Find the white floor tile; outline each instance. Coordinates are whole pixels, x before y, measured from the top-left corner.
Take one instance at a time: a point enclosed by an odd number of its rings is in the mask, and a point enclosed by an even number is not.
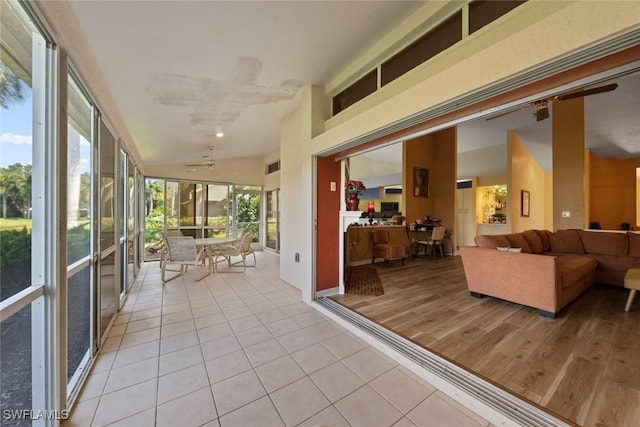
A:
[[[336,403],[335,406],[349,423],[354,427],[387,426],[391,426],[402,418],[403,414],[396,409],[369,386],[364,386]],[[440,426],[436,422],[433,426]]]
[[[391,403],[398,409],[405,414],[412,410],[421,402],[434,392],[436,388],[430,387],[428,388],[417,382],[399,369],[392,369],[369,383],[374,389]]]
[[[157,378],[143,383],[139,384],[107,394],[102,395],[99,403],[96,412],[92,425],[97,427],[102,426],[127,418],[144,411],[155,407],[156,403],[157,383]]]
[[[291,384],[272,393],[270,396],[274,404],[281,416],[287,426],[294,426],[311,417],[330,406],[330,402],[327,399],[308,377],[306,377]]]
[[[209,385],[207,374],[203,363],[188,368],[165,375],[158,378],[158,395],[157,400],[159,404],[163,403],[188,394],[192,392],[200,389]]]
[[[365,381],[370,381],[391,370],[397,364],[372,347],[368,347],[344,358],[343,362],[348,366]]]
[[[253,370],[249,370],[233,377],[215,384],[211,386],[219,415],[221,416],[241,407],[266,395],[266,392],[258,377]]]
[[[411,427],[423,425],[487,426],[488,422],[438,391],[426,382],[299,300],[301,291],[279,280],[278,257],[261,253],[257,267],[243,274],[215,273],[198,282],[188,275],[162,285],[156,263],[145,264],[97,359],[71,414],[62,426],[203,426],[207,427],[250,426],[384,426]]]
[[[363,386],[365,382],[346,366],[339,361],[315,372],[309,376],[312,380],[331,402],[335,402]]]
[[[263,397],[219,418],[221,427],[247,427],[251,426],[270,427],[281,427],[285,425],[268,397]]]
[[[210,384],[214,384],[232,377],[243,372],[250,370],[252,366],[242,350],[240,350],[209,360],[205,363],[207,370]]]
[[[204,362],[200,346],[196,345],[197,346],[188,347],[184,349],[162,355],[159,359],[159,368],[158,373],[160,376],[202,363]]]
[[[291,383],[306,376],[304,372],[290,356],[285,356],[255,368],[255,370],[263,384],[266,390],[270,393]]]
[[[176,426],[185,427],[196,427],[204,424],[217,418],[217,414],[211,390],[208,386],[201,389],[160,405],[157,408],[157,421],[155,425],[158,427],[172,427]]]

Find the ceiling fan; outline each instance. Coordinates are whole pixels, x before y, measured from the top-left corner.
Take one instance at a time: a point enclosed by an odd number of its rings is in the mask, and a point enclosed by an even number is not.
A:
[[[533,107],[536,109],[534,113],[537,122],[547,119],[549,116],[549,102],[554,101],[564,101],[581,97],[612,91],[618,87],[618,83],[614,83],[606,85],[580,91],[557,95],[530,102],[528,105],[520,108],[487,118],[486,120],[492,120],[520,110],[526,108]]]
[[[213,159],[213,152],[215,149],[215,147],[211,146],[209,148],[209,153],[202,156],[204,160],[200,163],[190,164],[184,166],[191,168],[189,171],[194,172],[198,170],[198,168],[205,167],[211,170],[215,169],[217,163]]]

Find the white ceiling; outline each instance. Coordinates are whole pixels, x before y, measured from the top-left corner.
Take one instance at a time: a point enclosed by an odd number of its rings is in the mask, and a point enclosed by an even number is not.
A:
[[[324,85],[347,64],[371,46],[379,37],[416,11],[424,2],[396,1],[97,1],[69,1],[70,6],[103,75],[108,89],[114,99],[144,162],[150,164],[193,162],[208,153],[208,146],[216,146],[215,157],[219,159],[265,154],[278,149],[280,122],[300,100],[301,88],[306,85]],[[224,134],[223,138],[214,137],[219,128]]]
[[[144,162],[148,164],[193,163],[209,152],[208,147],[215,146],[214,157],[220,159],[266,154],[278,149],[280,121],[300,102],[301,88],[307,85],[324,85],[347,64],[368,48],[380,37],[419,8],[424,2],[394,1],[112,1],[70,1],[69,5],[102,72],[107,86]],[[616,80],[620,86],[616,91],[586,97],[586,144],[597,156],[634,157],[640,154],[640,75],[636,75]],[[525,108],[494,120],[478,119],[459,125],[459,151],[468,151],[504,143],[506,129],[515,130],[528,148],[546,170],[551,168],[551,119],[536,123],[532,108]],[[398,148],[388,147],[377,154],[387,162],[394,158],[402,162]],[[224,138],[214,137],[218,129],[224,132]]]

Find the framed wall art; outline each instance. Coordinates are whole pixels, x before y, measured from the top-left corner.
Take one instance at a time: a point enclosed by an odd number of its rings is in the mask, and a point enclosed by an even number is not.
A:
[[[529,217],[530,215],[530,192],[526,190],[521,190],[521,216],[524,217]]]
[[[417,197],[429,197],[429,170],[424,168],[414,167],[413,170],[413,180],[414,190],[413,195]]]

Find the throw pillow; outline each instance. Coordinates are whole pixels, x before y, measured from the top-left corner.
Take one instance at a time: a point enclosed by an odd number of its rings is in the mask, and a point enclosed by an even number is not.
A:
[[[524,238],[527,242],[528,245],[531,250],[531,253],[535,254],[539,254],[543,252],[544,248],[543,243],[537,231],[533,230],[528,230],[521,233]]]
[[[514,234],[509,234],[505,236],[509,242],[509,246],[513,248],[521,248],[523,252],[528,253],[532,252],[524,237],[523,237],[521,233],[512,233]]]
[[[474,240],[477,246],[483,248],[494,249],[499,246],[511,246],[507,238],[503,235],[479,235],[475,236]]]
[[[559,230],[554,233],[549,233],[549,240],[552,252],[559,253],[564,253],[581,254],[585,253],[583,245],[577,230]]]
[[[547,252],[551,250],[550,242],[549,239],[549,235],[553,233],[547,230],[535,230],[535,231],[538,235],[543,245],[543,249],[542,252]]]
[[[613,232],[591,231],[581,230],[579,233],[586,253],[595,254],[610,255],[620,257],[626,257],[629,251],[629,239],[626,232]]]

